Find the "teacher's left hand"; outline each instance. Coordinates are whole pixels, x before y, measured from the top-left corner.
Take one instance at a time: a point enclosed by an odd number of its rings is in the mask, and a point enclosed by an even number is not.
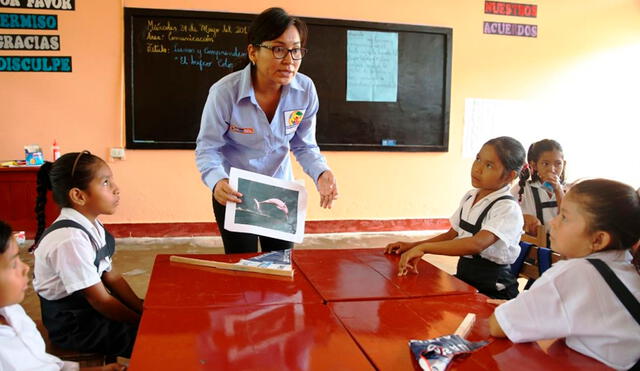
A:
[[[335,178],[333,174],[330,170],[326,170],[318,177],[317,187],[321,198],[320,202],[320,206],[324,208],[331,208],[332,202],[338,198],[338,193],[337,186]]]

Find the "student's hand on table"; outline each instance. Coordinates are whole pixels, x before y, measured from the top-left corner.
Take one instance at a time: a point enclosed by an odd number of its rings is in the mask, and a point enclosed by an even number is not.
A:
[[[401,254],[408,250],[409,250],[414,247],[414,243],[398,241],[393,243],[388,244],[385,248],[385,254]]]
[[[336,180],[333,174],[330,170],[326,170],[319,176],[317,184],[317,188],[321,198],[320,203],[321,208],[331,208],[333,201],[337,199],[339,195],[337,187]]]
[[[217,182],[214,188],[213,195],[216,201],[222,205],[226,205],[227,202],[241,203],[243,201],[239,198],[243,195],[238,192],[230,186],[227,177]]]
[[[499,299],[487,299],[486,303],[492,304],[497,306],[507,302],[509,300]]]
[[[416,248],[412,248],[402,254],[399,264],[398,276],[403,276],[410,272],[418,274],[417,266],[421,258],[424,254],[420,249]]]
[[[535,216],[527,214],[523,214],[524,220],[524,231],[528,234],[532,236],[536,236],[537,232],[538,226],[542,225],[541,224],[540,220]]]

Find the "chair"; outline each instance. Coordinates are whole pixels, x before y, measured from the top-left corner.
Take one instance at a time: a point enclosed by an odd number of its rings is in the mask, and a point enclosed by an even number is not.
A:
[[[546,229],[543,224],[537,227],[537,232],[536,236],[532,236],[528,234],[524,233],[521,237],[521,241],[540,247],[547,247],[547,234]]]
[[[532,236],[525,234],[522,235],[520,244],[521,248],[520,255],[511,266],[511,271],[514,276],[526,278],[528,281],[524,288],[525,290],[529,288],[537,278],[550,268],[553,263],[563,259],[561,255],[547,248],[547,235],[544,226],[539,226],[537,232],[536,236]]]
[[[102,366],[108,363],[115,362],[108,357],[97,353],[87,353],[64,349],[58,347],[52,344],[50,340],[46,329],[41,320],[37,320],[35,323],[44,340],[46,347],[46,352],[55,356],[63,360],[78,362],[80,367],[85,367]]]

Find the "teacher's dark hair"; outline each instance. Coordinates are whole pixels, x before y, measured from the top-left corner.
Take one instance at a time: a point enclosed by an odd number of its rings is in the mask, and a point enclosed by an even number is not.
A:
[[[277,38],[284,33],[287,28],[292,25],[296,27],[300,35],[301,45],[303,48],[306,44],[308,32],[306,24],[297,17],[292,17],[281,8],[277,7],[273,7],[265,10],[257,16],[250,26],[248,32],[248,43],[254,45],[259,45],[263,42],[273,40]]]

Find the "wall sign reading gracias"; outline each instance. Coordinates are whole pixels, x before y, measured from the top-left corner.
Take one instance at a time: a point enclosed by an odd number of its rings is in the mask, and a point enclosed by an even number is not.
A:
[[[60,36],[56,35],[36,35],[14,34],[0,34],[0,50],[60,50]]]

